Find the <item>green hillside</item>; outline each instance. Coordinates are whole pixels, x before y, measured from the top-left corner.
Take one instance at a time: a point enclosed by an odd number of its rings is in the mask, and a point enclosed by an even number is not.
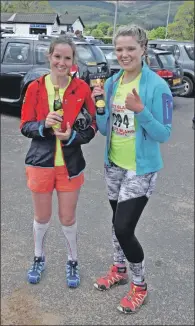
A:
[[[117,24],[137,23],[147,29],[151,29],[160,26],[165,26],[167,17],[168,5],[169,1],[162,1],[154,0],[152,1],[133,1],[123,2],[119,6],[118,11]],[[106,22],[113,23],[114,20],[115,4],[111,2],[103,1],[49,1],[50,6],[57,12],[61,14],[67,11],[71,14],[81,17],[85,25],[90,25],[95,24],[101,22]],[[178,8],[185,1],[180,1],[172,0],[171,3],[170,18],[169,22],[172,22]]]

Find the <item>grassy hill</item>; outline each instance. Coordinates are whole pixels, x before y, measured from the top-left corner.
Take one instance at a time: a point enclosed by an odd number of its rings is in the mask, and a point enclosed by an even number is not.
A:
[[[137,23],[147,29],[151,29],[160,26],[165,26],[167,17],[168,5],[169,1],[162,1],[155,0],[151,1],[122,1],[119,5],[118,11],[117,24]],[[57,12],[61,14],[67,11],[71,14],[81,17],[85,25],[92,25],[101,22],[106,22],[113,23],[114,21],[115,4],[110,1],[49,1],[50,6]],[[178,8],[185,1],[180,1],[172,0],[171,3],[170,18],[169,22],[172,22]]]

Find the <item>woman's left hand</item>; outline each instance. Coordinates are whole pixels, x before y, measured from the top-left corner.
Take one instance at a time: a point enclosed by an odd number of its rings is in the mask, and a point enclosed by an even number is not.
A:
[[[140,97],[137,93],[135,87],[132,91],[132,95],[130,92],[127,96],[125,101],[125,105],[126,109],[130,110],[136,113],[142,112],[141,111],[144,109],[144,105],[143,105]]]
[[[54,130],[54,133],[58,139],[62,141],[66,141],[69,140],[71,133],[72,130],[71,129],[69,122],[67,122],[67,128],[65,132],[61,132],[60,130]]]

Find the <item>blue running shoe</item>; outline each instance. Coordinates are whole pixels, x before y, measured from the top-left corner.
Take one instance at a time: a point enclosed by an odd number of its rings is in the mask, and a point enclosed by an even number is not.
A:
[[[77,261],[73,261],[69,260],[66,265],[66,278],[68,287],[73,288],[74,288],[78,287],[80,283],[80,279],[78,269],[78,265]]]
[[[32,266],[28,272],[28,282],[32,284],[36,284],[39,283],[40,279],[41,279],[41,275],[45,268],[45,257],[34,257],[34,262]]]

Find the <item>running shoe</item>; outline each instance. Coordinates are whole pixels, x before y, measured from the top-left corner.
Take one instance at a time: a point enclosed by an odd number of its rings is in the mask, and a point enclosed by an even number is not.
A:
[[[140,286],[136,285],[133,283],[131,283],[130,288],[130,290],[126,296],[121,300],[120,304],[117,308],[119,311],[128,314],[137,312],[142,305],[146,303],[146,299],[148,294],[147,289],[147,284],[141,285]]]
[[[98,279],[97,279],[96,283],[94,283],[95,288],[102,291],[111,289],[113,286],[118,285],[123,285],[127,283],[128,283],[128,276],[127,269],[124,265],[124,267],[119,267],[115,265],[113,265],[108,272],[107,275]]]
[[[34,260],[34,261],[31,267],[28,272],[27,276],[28,280],[28,282],[32,284],[36,284],[40,282],[42,272],[44,271],[45,267],[45,257],[36,257],[35,255]]]
[[[80,282],[80,278],[78,269],[78,265],[77,261],[73,261],[69,260],[66,265],[66,278],[68,287],[73,288],[75,288],[79,286]]]

